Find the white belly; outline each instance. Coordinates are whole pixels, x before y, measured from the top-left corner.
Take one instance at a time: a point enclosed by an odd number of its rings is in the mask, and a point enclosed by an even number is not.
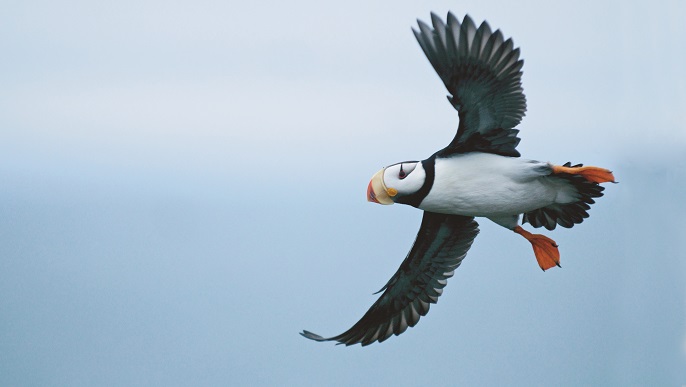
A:
[[[569,202],[573,200],[574,192],[568,184],[560,179],[552,179],[544,177],[551,173],[547,163],[517,158],[481,153],[468,153],[445,159],[436,159],[434,183],[428,195],[421,203],[419,208],[434,212],[483,217],[494,217],[520,214],[558,202]]]

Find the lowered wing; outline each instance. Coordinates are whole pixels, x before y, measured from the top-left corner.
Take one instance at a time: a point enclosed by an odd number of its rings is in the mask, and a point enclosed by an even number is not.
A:
[[[318,341],[336,341],[340,344],[351,345],[359,343],[365,346],[377,341],[383,342],[393,334],[398,335],[402,333],[409,327],[415,326],[421,317],[427,314],[431,303],[436,303],[447,283],[447,279],[451,277],[464,258],[479,230],[477,222],[471,217],[433,213],[425,211],[419,232],[409,253],[398,270],[382,289],[383,293],[359,321],[347,331],[337,336],[326,338],[305,330],[301,333],[304,337]]]

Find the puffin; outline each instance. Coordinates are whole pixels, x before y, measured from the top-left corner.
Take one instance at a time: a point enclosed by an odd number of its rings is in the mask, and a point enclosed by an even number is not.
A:
[[[526,223],[535,228],[555,229],[557,225],[568,228],[583,222],[594,199],[603,196],[601,183],[616,182],[612,172],[603,168],[567,163],[562,165],[522,158],[516,148],[520,140],[516,127],[525,115],[526,101],[521,84],[523,61],[511,38],[505,39],[500,30],[493,31],[485,20],[478,28],[468,14],[460,22],[450,11],[445,22],[436,13],[431,13],[431,26],[418,19],[418,30],[411,28],[422,50],[449,92],[448,100],[458,112],[459,122],[456,135],[448,145],[424,160],[400,162],[387,166],[373,175],[367,187],[367,201],[384,205],[403,204],[423,210],[421,225],[413,245],[397,271],[380,291],[381,295],[360,320],[344,333],[326,338],[306,330],[300,335],[316,341],[333,341],[347,346],[358,344],[365,346],[402,333],[409,327],[414,327],[437,301],[447,283],[462,262],[479,231],[475,217],[485,218],[530,241],[538,265],[544,271],[560,265],[560,255],[557,243],[546,235],[532,233],[521,227]]]

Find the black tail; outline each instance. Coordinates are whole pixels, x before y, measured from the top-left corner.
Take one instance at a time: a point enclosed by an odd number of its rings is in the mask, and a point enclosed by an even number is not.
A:
[[[581,196],[579,200],[575,202],[564,204],[554,204],[528,212],[523,215],[523,223],[527,222],[536,228],[544,226],[549,230],[554,230],[557,224],[570,229],[575,224],[582,223],[584,219],[590,217],[586,210],[590,210],[590,205],[596,203],[593,199],[603,196],[602,192],[605,188],[598,184],[587,180],[583,176],[563,173],[559,173],[554,176],[569,181]],[[570,161],[563,165],[566,167],[579,167],[584,166],[581,164],[572,166]]]

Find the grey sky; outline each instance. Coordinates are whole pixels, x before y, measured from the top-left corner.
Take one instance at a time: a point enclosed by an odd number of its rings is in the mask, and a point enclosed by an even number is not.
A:
[[[38,2],[6,3],[0,16],[0,314],[0,385],[680,385],[686,383],[686,224],[684,220],[686,128],[686,29],[682,24],[686,9],[682,2],[482,2],[264,2],[260,3],[127,1],[105,4],[78,1]],[[609,186],[582,225],[549,233],[561,246],[563,268],[542,273],[527,242],[482,219],[480,235],[437,305],[416,327],[379,345],[345,348],[308,341],[296,334],[304,328],[327,336],[342,332],[361,317],[407,252],[419,226],[420,211],[402,206],[377,207],[363,201],[368,178],[383,165],[426,157],[449,142],[457,125],[457,115],[445,98],[445,91],[409,30],[417,18],[428,20],[430,10],[444,16],[447,11],[487,21],[521,46],[528,111],[522,123],[520,151],[528,158],[599,165],[613,169],[621,184]]]

